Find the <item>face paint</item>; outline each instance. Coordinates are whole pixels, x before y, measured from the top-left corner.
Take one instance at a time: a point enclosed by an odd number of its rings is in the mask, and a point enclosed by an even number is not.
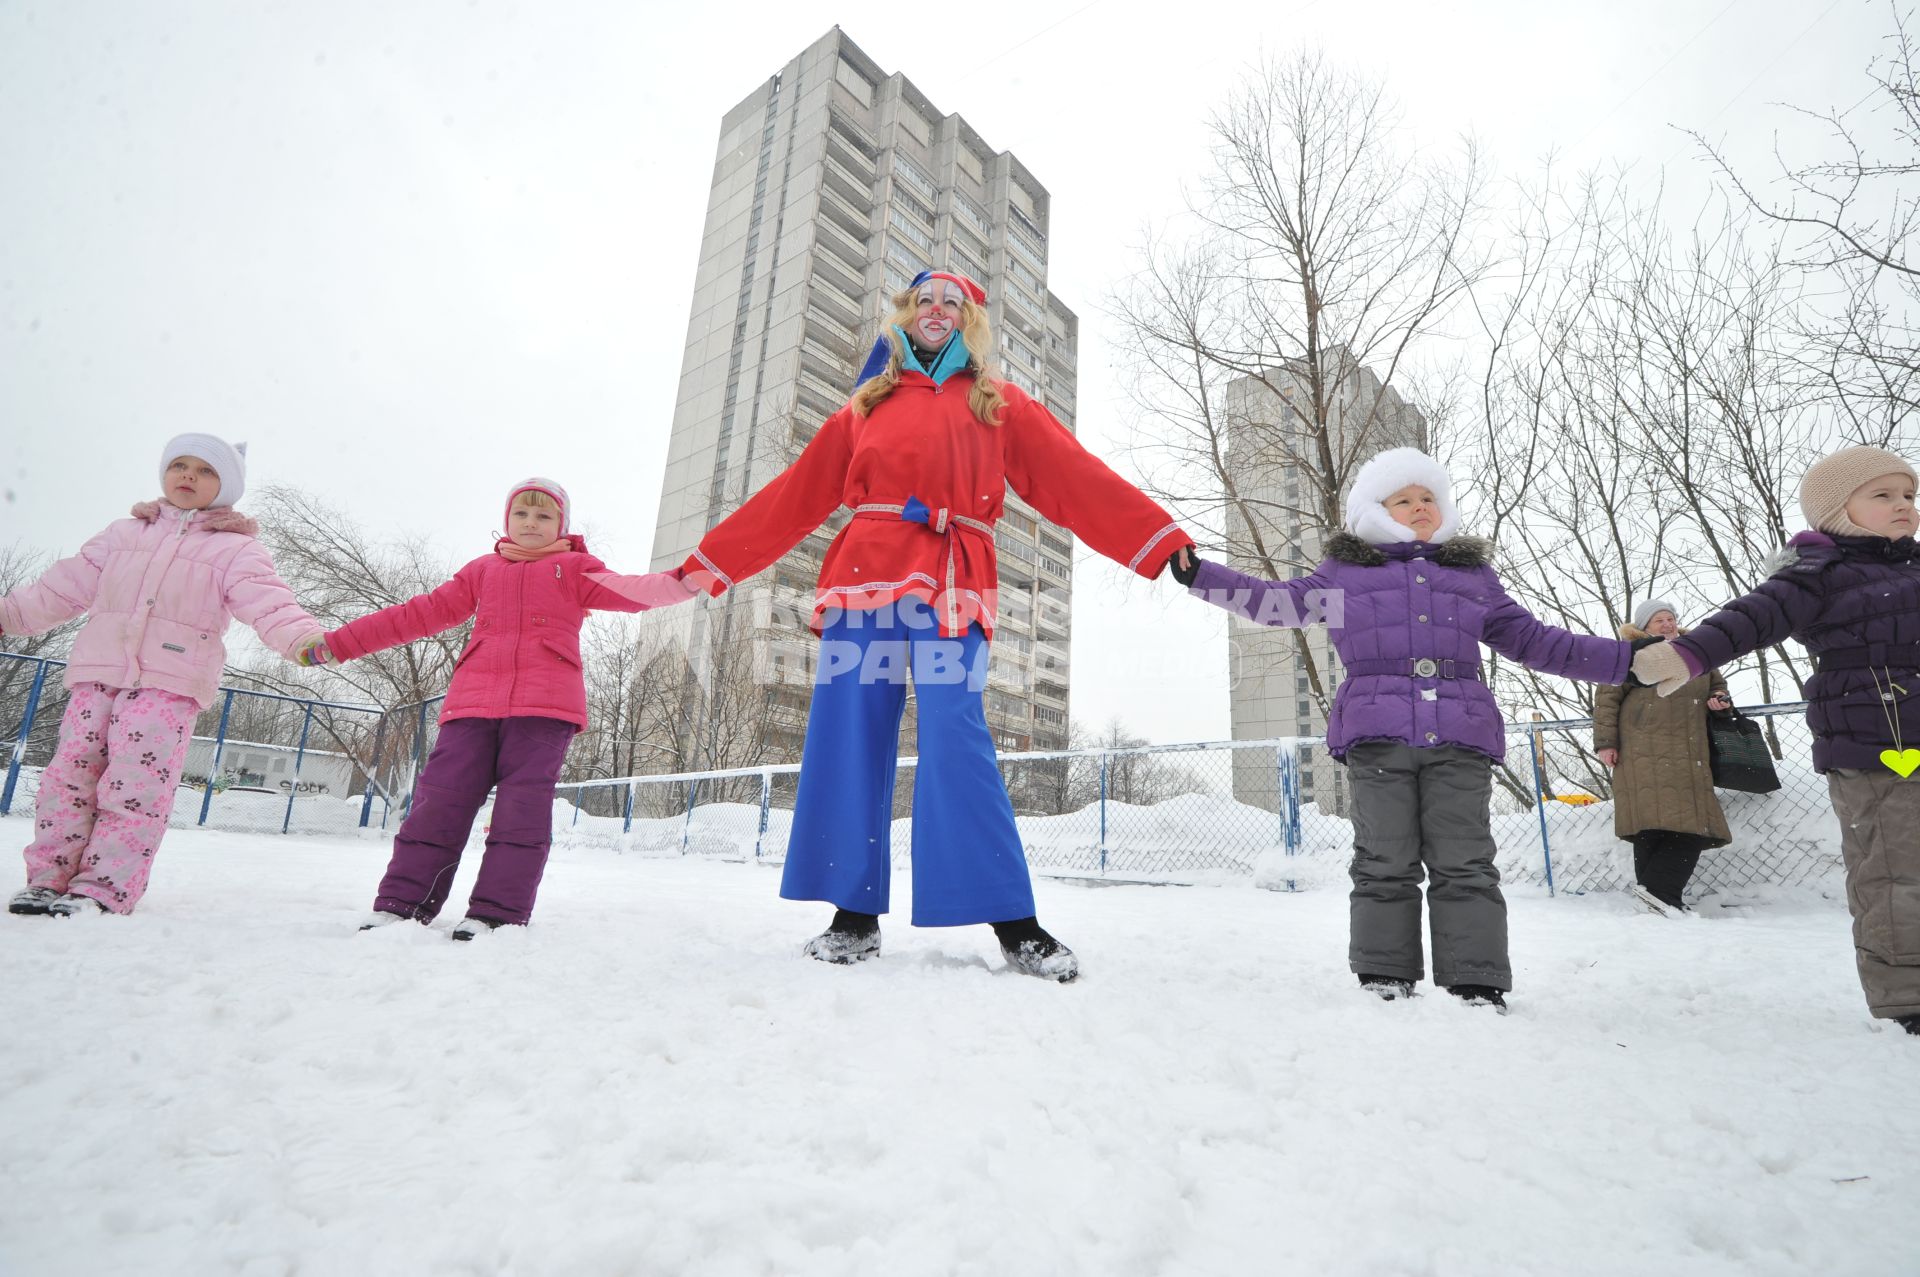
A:
[[[911,327],[912,334],[925,348],[936,349],[942,347],[959,323],[962,305],[966,298],[960,286],[950,281],[936,278],[928,280],[917,292],[915,317]]]

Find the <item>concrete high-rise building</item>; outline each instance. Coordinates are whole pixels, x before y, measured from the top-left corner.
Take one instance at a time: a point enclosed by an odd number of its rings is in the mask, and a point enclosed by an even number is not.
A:
[[[1230,423],[1228,462],[1245,503],[1233,507],[1227,528],[1232,545],[1251,545],[1254,531],[1287,576],[1303,574],[1322,561],[1326,528],[1314,482],[1299,458],[1312,454],[1292,401],[1309,402],[1311,391],[1298,371],[1237,379],[1228,386],[1226,409]],[[1258,625],[1233,617],[1229,621],[1232,737],[1240,740],[1324,735],[1328,723],[1320,701],[1314,695],[1300,648],[1302,641],[1319,674],[1329,704],[1342,672],[1325,625],[1295,630]],[[1428,447],[1428,429],[1421,412],[1373,374],[1336,351],[1329,366],[1347,365],[1330,394],[1329,440],[1335,455],[1365,457],[1394,446]],[[1318,802],[1324,811],[1346,814],[1349,794],[1344,768],[1319,749],[1303,756],[1300,780],[1303,801]],[[1240,801],[1277,810],[1279,785],[1271,757],[1258,751],[1235,751],[1234,793]],[[1265,566],[1235,559],[1234,567],[1262,574]],[[1260,528],[1249,528],[1242,508],[1257,511]]]
[[[777,474],[845,400],[894,294],[924,268],[955,268],[986,285],[1001,374],[1045,403],[1070,430],[1075,414],[1077,319],[1047,288],[1049,195],[1017,158],[988,145],[961,116],[941,112],[904,76],[882,70],[835,27],[724,115],[713,175],[654,544],[654,569],[679,565],[709,529]],[[1002,750],[1064,747],[1067,731],[1071,539],[1009,491],[997,534],[1001,593],[986,714]],[[755,631],[799,639],[822,557],[848,512],[842,510],[758,580],[758,603],[746,582],[714,608],[756,608]],[[768,759],[798,758],[810,689],[802,660],[774,668],[766,691]],[[693,626],[696,648],[717,626],[711,610]]]

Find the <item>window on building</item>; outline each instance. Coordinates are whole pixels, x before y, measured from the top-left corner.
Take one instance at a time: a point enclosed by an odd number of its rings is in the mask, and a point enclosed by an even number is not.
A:
[[[906,288],[913,277],[922,271],[928,269],[928,261],[903,240],[893,235],[889,235],[886,256],[887,263],[906,272],[905,279],[898,285],[896,290]]]
[[[910,160],[896,152],[894,159],[895,174],[929,203],[937,202],[938,186],[928,175]]]
[[[930,255],[933,245],[933,238],[930,232],[922,228],[897,204],[890,212],[889,221],[891,227],[911,240]]]

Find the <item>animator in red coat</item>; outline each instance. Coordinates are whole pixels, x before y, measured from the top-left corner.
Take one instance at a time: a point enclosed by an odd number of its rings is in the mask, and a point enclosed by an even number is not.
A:
[[[898,732],[910,672],[916,690],[919,739],[913,805],[914,926],[992,924],[1008,962],[1022,972],[1065,982],[1077,977],[1077,959],[1037,923],[1029,874],[982,707],[998,586],[993,532],[1008,486],[1049,519],[1071,530],[1093,549],[1151,579],[1177,550],[1192,543],[1166,511],[1087,452],[1043,406],[989,370],[991,339],[983,290],[964,275],[927,272],[892,300],[895,311],[851,401],[827,420],[794,463],[707,534],[680,571],[715,595],[769,566],[843,504],[854,512],[823,560],[812,623],[822,641],[781,895],[836,905],[830,928],[805,947],[810,956],[841,964],[879,953],[878,915],[888,912],[892,805]]]

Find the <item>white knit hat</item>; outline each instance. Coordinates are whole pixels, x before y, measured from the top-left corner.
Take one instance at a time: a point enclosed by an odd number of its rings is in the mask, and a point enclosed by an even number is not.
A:
[[[1395,521],[1385,508],[1385,500],[1406,486],[1418,484],[1433,491],[1441,521],[1428,543],[1437,544],[1449,540],[1458,529],[1458,518],[1452,496],[1450,475],[1440,463],[1416,448],[1402,447],[1381,452],[1363,464],[1353,479],[1345,504],[1344,528],[1371,544],[1379,545],[1416,540],[1413,530]]]
[[[1680,614],[1678,608],[1670,601],[1658,598],[1650,598],[1643,601],[1635,607],[1631,615],[1631,622],[1634,628],[1644,631],[1653,616],[1660,611],[1672,612],[1677,622]]]
[[[184,433],[168,441],[160,458],[159,471],[163,494],[167,469],[174,460],[186,456],[196,457],[210,464],[219,476],[220,486],[211,505],[233,507],[245,492],[246,443],[231,444],[211,434],[199,433]]]
[[[535,491],[543,493],[555,500],[560,508],[560,536],[569,536],[570,511],[570,499],[564,487],[552,480],[540,477],[531,477],[514,485],[507,497],[505,516],[510,527],[511,511],[515,500],[522,492]]]

